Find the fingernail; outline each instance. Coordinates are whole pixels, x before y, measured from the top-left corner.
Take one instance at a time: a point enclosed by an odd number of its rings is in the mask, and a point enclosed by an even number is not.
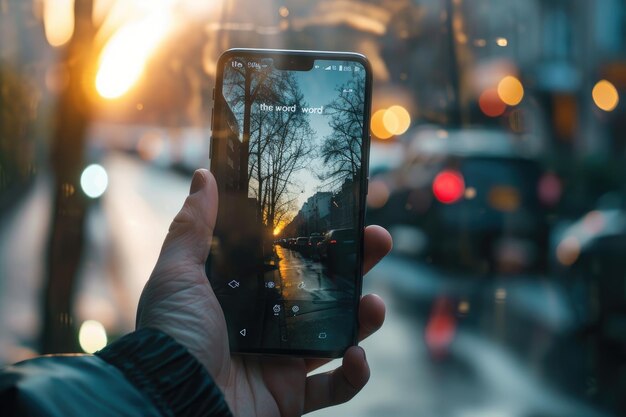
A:
[[[200,170],[196,170],[194,173],[191,184],[190,189],[190,194],[194,194],[202,189],[205,183],[205,178],[203,174],[202,174]]]
[[[363,355],[363,360],[366,361],[367,361],[365,350],[361,347],[358,348],[361,350],[362,357]]]

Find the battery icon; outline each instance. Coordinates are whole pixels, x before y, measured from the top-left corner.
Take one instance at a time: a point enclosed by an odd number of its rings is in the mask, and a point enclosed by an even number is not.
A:
[[[341,65],[339,65],[339,70],[340,72],[343,71],[343,66]]]

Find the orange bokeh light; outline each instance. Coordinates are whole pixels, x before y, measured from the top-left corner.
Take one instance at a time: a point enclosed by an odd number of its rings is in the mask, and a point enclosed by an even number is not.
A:
[[[600,80],[594,87],[592,92],[592,96],[595,103],[598,107],[604,111],[609,112],[613,111],[619,103],[619,94],[615,86],[610,82],[606,80]]]
[[[376,111],[372,117],[371,122],[371,130],[374,135],[378,138],[384,140],[391,138],[394,134],[388,130],[385,125],[384,118],[387,111],[386,109],[381,109]]]
[[[478,104],[482,112],[486,115],[490,117],[498,117],[504,114],[506,110],[506,105],[499,96],[496,88],[491,88],[486,90],[480,95]]]
[[[500,100],[506,104],[511,106],[515,106],[519,104],[522,100],[524,96],[524,89],[522,84],[519,79],[513,76],[505,76],[499,83],[497,88],[497,92]]]
[[[383,122],[386,129],[394,135],[400,135],[405,133],[410,127],[411,119],[409,112],[402,106],[398,105],[394,105],[386,110],[383,116]]]
[[[581,246],[579,240],[573,236],[569,236],[562,240],[557,247],[556,255],[558,260],[562,265],[566,266],[570,266],[574,264],[578,258],[580,254],[581,250]]]

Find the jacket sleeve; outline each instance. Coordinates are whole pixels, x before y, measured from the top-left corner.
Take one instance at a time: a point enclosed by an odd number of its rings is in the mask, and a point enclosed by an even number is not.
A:
[[[22,362],[4,369],[0,374],[0,408],[2,416],[85,416],[89,417],[120,416],[195,416],[228,417],[232,415],[219,389],[203,366],[183,347],[166,334],[153,329],[142,329],[124,337],[94,355],[75,355],[45,356]]]

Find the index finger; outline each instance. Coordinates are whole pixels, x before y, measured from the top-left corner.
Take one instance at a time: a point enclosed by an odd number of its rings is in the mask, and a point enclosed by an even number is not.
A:
[[[392,247],[392,240],[391,236],[387,230],[380,226],[374,225],[365,228],[364,235],[364,249],[363,274],[367,274],[383,257],[389,253]]]

